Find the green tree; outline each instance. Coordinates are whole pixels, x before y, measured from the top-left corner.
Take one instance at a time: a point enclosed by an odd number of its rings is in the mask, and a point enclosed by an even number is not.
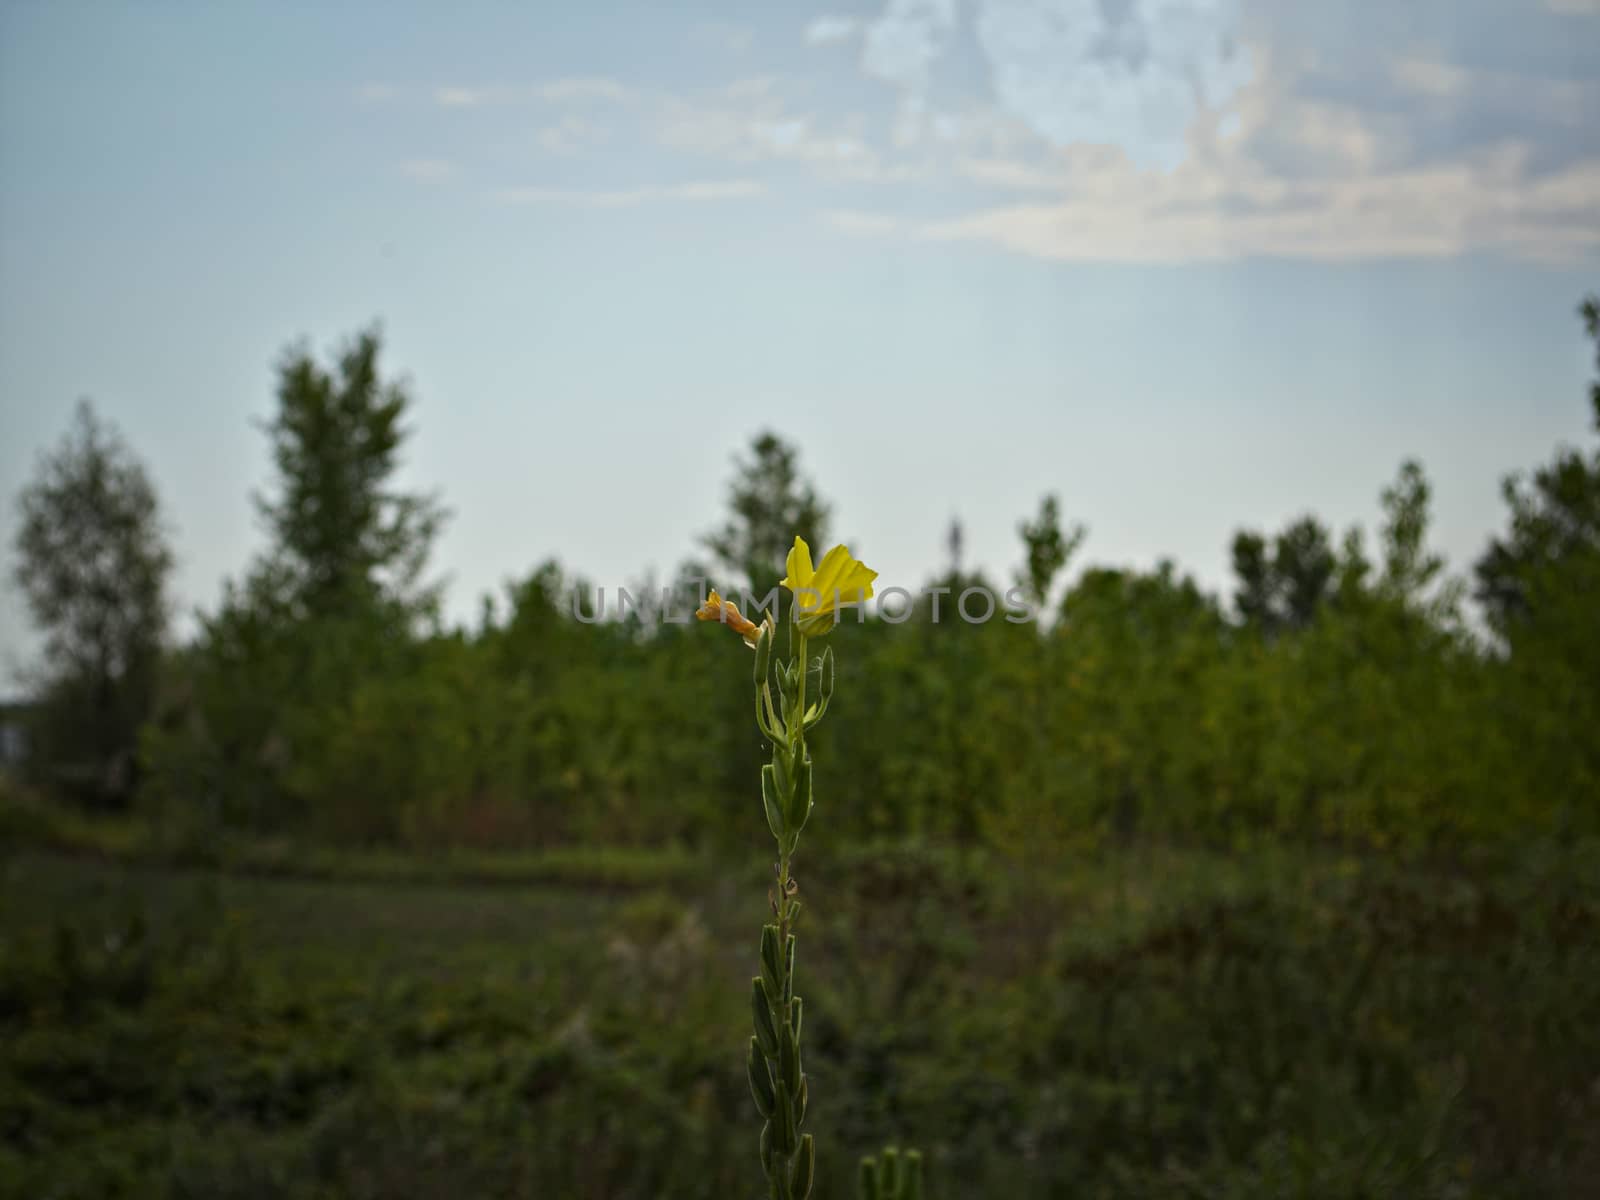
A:
[[[1600,741],[1593,733],[1600,724],[1600,644],[1595,640],[1596,596],[1600,594],[1600,447],[1588,453],[1566,448],[1529,477],[1513,476],[1505,481],[1504,493],[1510,512],[1509,529],[1494,539],[1476,565],[1477,593],[1490,628],[1498,635],[1508,656],[1505,668],[1506,719],[1517,731],[1527,794],[1551,799],[1558,807],[1562,825],[1600,826]],[[1596,351],[1596,367],[1600,372],[1600,298],[1589,296],[1579,310]],[[1589,393],[1595,431],[1600,434],[1600,379],[1598,375]]]
[[[1042,499],[1038,515],[1033,520],[1021,522],[1019,532],[1024,544],[1025,558],[1023,567],[1019,574],[1019,583],[1025,588],[1032,603],[1041,610],[1047,605],[1049,593],[1056,578],[1087,536],[1087,531],[1081,523],[1075,523],[1069,532],[1064,533],[1061,527],[1058,498],[1051,493]]]
[[[1314,516],[1306,515],[1286,526],[1269,545],[1264,535],[1251,531],[1239,531],[1232,542],[1232,559],[1236,578],[1235,605],[1241,619],[1268,634],[1306,629],[1324,601],[1328,598],[1338,562],[1327,530]]]
[[[278,478],[277,494],[257,500],[282,562],[287,566],[294,594],[307,613],[326,613],[382,597],[420,612],[433,607],[438,589],[419,586],[420,575],[446,513],[434,497],[394,490],[392,483],[407,430],[403,422],[412,401],[402,385],[379,378],[380,335],[370,330],[360,334],[340,352],[332,369],[321,368],[303,347],[291,349],[279,367],[278,409],[266,427]]]
[[[411,401],[404,388],[379,376],[379,335],[369,330],[348,343],[330,368],[322,368],[303,347],[288,350],[278,368],[277,409],[266,425],[277,476],[272,491],[257,502],[273,541],[240,583],[229,582],[219,610],[202,618],[202,634],[185,658],[178,702],[149,740],[154,800],[166,811],[263,829],[280,829],[312,816],[327,830],[349,838],[381,839],[399,827],[390,797],[346,787],[357,762],[393,760],[425,731],[389,714],[428,712],[439,697],[373,698],[380,680],[410,678],[425,658],[416,636],[420,622],[437,614],[437,589],[420,581],[444,511],[433,497],[403,492],[394,487]]]
[[[71,428],[56,449],[41,458],[34,478],[20,493],[16,578],[35,621],[45,634],[44,666],[38,682],[41,702],[34,733],[33,759],[49,782],[79,798],[100,803],[124,804],[132,789],[138,730],[151,712],[168,621],[167,582],[174,562],[162,524],[158,495],[144,467],[115,428],[103,423],[86,400],[76,408]]]
[[[1600,449],[1589,456],[1573,448],[1560,451],[1552,462],[1535,470],[1531,478],[1516,474],[1503,481],[1503,493],[1511,515],[1509,530],[1494,539],[1476,565],[1476,594],[1494,631],[1514,642],[1520,629],[1561,612],[1572,589],[1591,575],[1600,552]],[[1600,373],[1600,297],[1588,296],[1579,309],[1589,336],[1595,343],[1596,367]],[[1600,434],[1600,377],[1590,387],[1593,427]]]
[[[829,508],[800,470],[798,450],[770,431],[754,437],[748,457],[736,458],[736,473],[728,491],[729,518],[720,529],[706,536],[703,542],[734,581],[746,584],[757,598],[767,596],[783,576],[786,556],[796,535],[803,537],[818,555],[827,549]]]

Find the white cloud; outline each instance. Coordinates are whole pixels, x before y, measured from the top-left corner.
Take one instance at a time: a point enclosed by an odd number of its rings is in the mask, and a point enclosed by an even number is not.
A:
[[[359,87],[356,94],[358,102],[367,105],[376,105],[391,102],[399,97],[400,89],[391,84],[372,82]]]
[[[433,90],[433,100],[436,105],[447,108],[457,108],[476,107],[485,103],[495,97],[494,89],[464,87],[460,86],[439,86]]]
[[[864,28],[861,65],[868,74],[909,89],[925,86],[931,65],[944,50],[946,41],[954,28],[957,14],[955,0],[889,0],[883,14]]]
[[[608,135],[605,128],[580,116],[567,113],[560,121],[542,128],[536,133],[536,141],[542,149],[549,153],[563,155],[573,154],[604,141]]]
[[[808,45],[816,46],[829,45],[847,41],[855,37],[861,32],[862,22],[856,18],[833,15],[824,15],[813,20],[806,26],[803,37]]]
[[[976,34],[989,60],[995,92],[1002,104],[1055,145],[1094,141],[1120,146],[1141,163],[1171,167],[1183,160],[1186,132],[1198,110],[1224,108],[1251,76],[1251,66],[1237,47],[1239,16],[1232,0],[985,0],[976,23]]]
[[[634,92],[616,79],[601,77],[572,77],[552,80],[537,84],[508,85],[504,84],[474,86],[456,85],[438,86],[432,89],[432,100],[437,106],[447,108],[475,108],[542,101],[557,104],[572,104],[586,102],[620,102],[630,99]]]
[[[654,201],[717,201],[743,199],[762,195],[766,189],[760,181],[749,179],[694,181],[675,184],[642,186],[629,189],[607,190],[568,189],[538,186],[500,189],[491,194],[497,201],[510,204],[561,203],[588,208],[610,208],[631,207]]]
[[[664,97],[653,107],[656,139],[669,149],[736,162],[790,162],[804,165],[827,177],[859,180],[888,178],[894,175],[865,137],[863,120],[851,119],[836,128],[823,127],[814,116],[794,113],[785,105],[772,79],[739,80],[705,97]]]
[[[991,182],[1026,188],[1062,188],[1053,200],[982,207],[951,219],[910,222],[871,212],[829,213],[828,224],[846,234],[906,236],[926,241],[972,241],[1052,261],[1188,262],[1270,255],[1318,260],[1437,257],[1484,252],[1540,261],[1584,260],[1600,256],[1600,161],[1534,179],[1526,176],[1524,155],[1510,148],[1453,164],[1289,182],[1240,162],[1187,164],[1172,173],[1138,168],[1120,153],[1114,161],[1065,163],[1056,174],[1016,172],[983,163]]]
[[[830,210],[821,214],[823,222],[839,232],[860,236],[893,236],[906,232],[907,224],[903,219],[890,214],[870,213],[848,210]]]
[[[400,171],[410,178],[423,182],[439,182],[449,178],[456,173],[456,166],[447,160],[437,159],[412,159],[401,162]]]
[[[632,96],[632,89],[612,78],[600,77],[573,77],[546,82],[538,89],[542,99],[555,102],[568,101],[624,101]]]

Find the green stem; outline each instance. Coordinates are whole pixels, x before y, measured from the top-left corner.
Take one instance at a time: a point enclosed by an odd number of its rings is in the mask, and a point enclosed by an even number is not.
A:
[[[806,687],[809,670],[808,657],[808,638],[803,634],[798,634],[798,659],[800,676],[798,684],[796,710],[788,728],[790,756],[797,769],[804,760],[805,753],[804,734],[804,716],[806,709]],[[779,946],[785,948],[790,928],[788,909],[788,886],[790,877],[791,847],[780,842],[779,877]],[[785,1013],[776,1015],[781,1019],[788,1019]]]
[[[778,904],[778,943],[781,958],[780,995],[793,994],[793,983],[789,971],[787,949],[791,929],[789,892],[792,842],[780,838],[777,898]],[[791,635],[798,640],[799,679],[796,691],[796,705],[786,728],[788,745],[784,749],[796,769],[805,760],[804,721],[806,706],[806,690],[808,671],[808,640],[805,635],[796,633],[791,625]],[[774,1160],[774,1169],[769,1180],[771,1200],[782,1200],[786,1193],[788,1173],[794,1160],[792,1155],[777,1155]],[[791,1019],[786,1005],[773,1012],[774,1023],[780,1027]],[[785,1086],[779,1074],[775,1060],[772,1065],[777,1087]]]

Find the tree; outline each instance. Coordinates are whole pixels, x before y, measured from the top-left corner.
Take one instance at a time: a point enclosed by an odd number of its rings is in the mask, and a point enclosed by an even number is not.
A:
[[[1600,450],[1590,457],[1568,448],[1533,473],[1531,480],[1516,474],[1503,482],[1503,494],[1511,512],[1510,529],[1494,539],[1476,565],[1477,595],[1491,628],[1514,643],[1519,631],[1566,608],[1567,599],[1586,579],[1592,582],[1600,559]],[[1600,370],[1600,297],[1589,296],[1579,308],[1589,336],[1595,343],[1597,370]],[[1594,428],[1600,434],[1600,379],[1589,386]]]
[[[49,781],[80,798],[102,803],[123,804],[131,792],[138,732],[151,711],[168,618],[166,589],[173,562],[162,524],[158,495],[145,469],[118,431],[98,418],[89,402],[81,401],[63,442],[39,462],[35,478],[19,495],[21,523],[15,542],[19,560],[15,575],[36,623],[46,634],[33,759]]]
[[[438,587],[420,583],[428,554],[446,513],[434,498],[394,487],[411,401],[404,388],[379,376],[380,336],[369,330],[352,339],[325,370],[301,346],[287,350],[278,368],[276,413],[265,425],[278,478],[269,496],[256,498],[273,542],[241,581],[230,581],[218,610],[202,617],[201,635],[183,661],[182,711],[167,713],[147,740],[152,804],[182,819],[278,830],[313,815],[332,829],[371,831],[394,815],[353,812],[360,799],[328,785],[330,761],[345,751],[338,740],[363,692],[380,680],[406,680],[419,662],[418,624],[437,612]]]
[[[447,514],[433,497],[399,492],[390,487],[407,431],[402,422],[412,401],[400,384],[380,381],[377,362],[381,342],[376,331],[362,332],[341,352],[334,370],[320,368],[304,348],[291,348],[279,368],[278,411],[266,427],[279,480],[276,496],[256,499],[292,581],[295,597],[306,613],[333,613],[383,597],[418,612],[436,603],[437,588],[419,587],[419,579],[434,539]]]
[[[1244,530],[1236,534],[1232,546],[1233,568],[1238,581],[1234,596],[1236,609],[1243,620],[1270,634],[1286,630],[1295,631],[1307,629],[1330,590],[1337,562],[1327,529],[1313,516],[1307,515],[1286,526],[1269,545],[1263,534]]]
[[[1056,496],[1052,494],[1042,498],[1039,514],[1033,521],[1025,521],[1019,525],[1019,533],[1024,543],[1026,561],[1018,579],[1036,606],[1043,610],[1055,578],[1080,546],[1088,533],[1082,523],[1075,523],[1070,532],[1064,534],[1060,525],[1059,504]]]
[[[1476,565],[1477,593],[1490,628],[1500,637],[1509,657],[1504,669],[1509,721],[1519,748],[1518,765],[1527,775],[1529,794],[1559,798],[1560,824],[1568,828],[1600,828],[1600,741],[1593,733],[1600,725],[1600,646],[1594,635],[1600,583],[1600,448],[1589,454],[1565,448],[1528,478],[1513,476],[1505,481],[1504,494],[1510,510],[1509,529],[1494,539]],[[1600,297],[1589,296],[1579,308],[1600,365]],[[1589,387],[1595,432],[1600,433],[1600,380]]]
[[[817,556],[825,550],[829,511],[810,481],[801,476],[798,451],[771,432],[761,433],[753,440],[749,457],[736,459],[736,473],[729,490],[730,517],[721,529],[705,537],[704,543],[731,576],[748,586],[756,598],[766,597],[784,575],[786,557],[796,534],[806,539]]]

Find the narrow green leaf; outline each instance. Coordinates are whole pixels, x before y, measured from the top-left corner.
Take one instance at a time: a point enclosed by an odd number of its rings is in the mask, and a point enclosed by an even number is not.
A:
[[[800,1039],[802,1030],[802,997],[794,996],[791,1001],[789,1019],[794,1031],[797,1043]]]
[[[764,1054],[769,1058],[776,1057],[779,1051],[779,1042],[766,992],[759,977],[752,978],[751,1005],[756,1037]]]
[[[900,1200],[921,1200],[922,1190],[922,1156],[919,1151],[910,1150],[905,1153],[900,1188]]]
[[[882,1152],[880,1158],[879,1181],[881,1191],[888,1197],[898,1197],[899,1185],[899,1159],[897,1147],[887,1147]]]
[[[783,976],[784,989],[783,1002],[785,1008],[793,1001],[793,989],[795,973],[796,940],[793,934],[789,934],[786,943],[785,968]]]
[[[765,1056],[761,1053],[757,1038],[751,1037],[747,1057],[747,1072],[753,1096],[761,1116],[769,1118],[773,1115],[776,1099],[769,1066]]]
[[[777,1155],[787,1158],[794,1153],[798,1141],[794,1118],[793,1104],[788,1092],[781,1087],[776,1089],[776,1102],[772,1126],[773,1130],[772,1139],[773,1148]]]
[[[795,1200],[808,1200],[813,1183],[815,1166],[814,1155],[814,1144],[812,1135],[806,1134],[801,1138],[799,1150],[795,1163],[791,1183],[791,1194]]]
[[[778,798],[783,805],[787,806],[794,790],[795,782],[792,766],[792,756],[786,748],[780,746],[774,748],[772,763]]]
[[[779,930],[776,925],[768,924],[763,926],[760,945],[760,956],[763,978],[770,994],[777,995],[783,990],[783,960],[779,946]]]
[[[877,1166],[876,1160],[871,1157],[865,1157],[860,1160],[858,1172],[858,1200],[882,1200],[879,1194]]]
[[[763,766],[761,776],[762,797],[769,828],[775,838],[782,842],[787,832],[784,809],[780,795],[777,790],[772,765]]]
[[[760,702],[765,710],[765,724],[762,730],[774,744],[784,744],[788,740],[784,724],[780,719],[772,700],[770,688],[763,686],[759,691]]]
[[[812,800],[812,763],[808,753],[802,762],[796,763],[795,770],[794,788],[787,798],[786,818],[786,827],[796,833],[802,829],[810,812]]]
[[[799,1048],[792,1025],[786,1022],[779,1032],[779,1073],[781,1085],[792,1098],[798,1095],[801,1077]]]
[[[771,653],[772,630],[763,622],[755,649],[754,681],[758,688],[765,684],[768,678]]]

